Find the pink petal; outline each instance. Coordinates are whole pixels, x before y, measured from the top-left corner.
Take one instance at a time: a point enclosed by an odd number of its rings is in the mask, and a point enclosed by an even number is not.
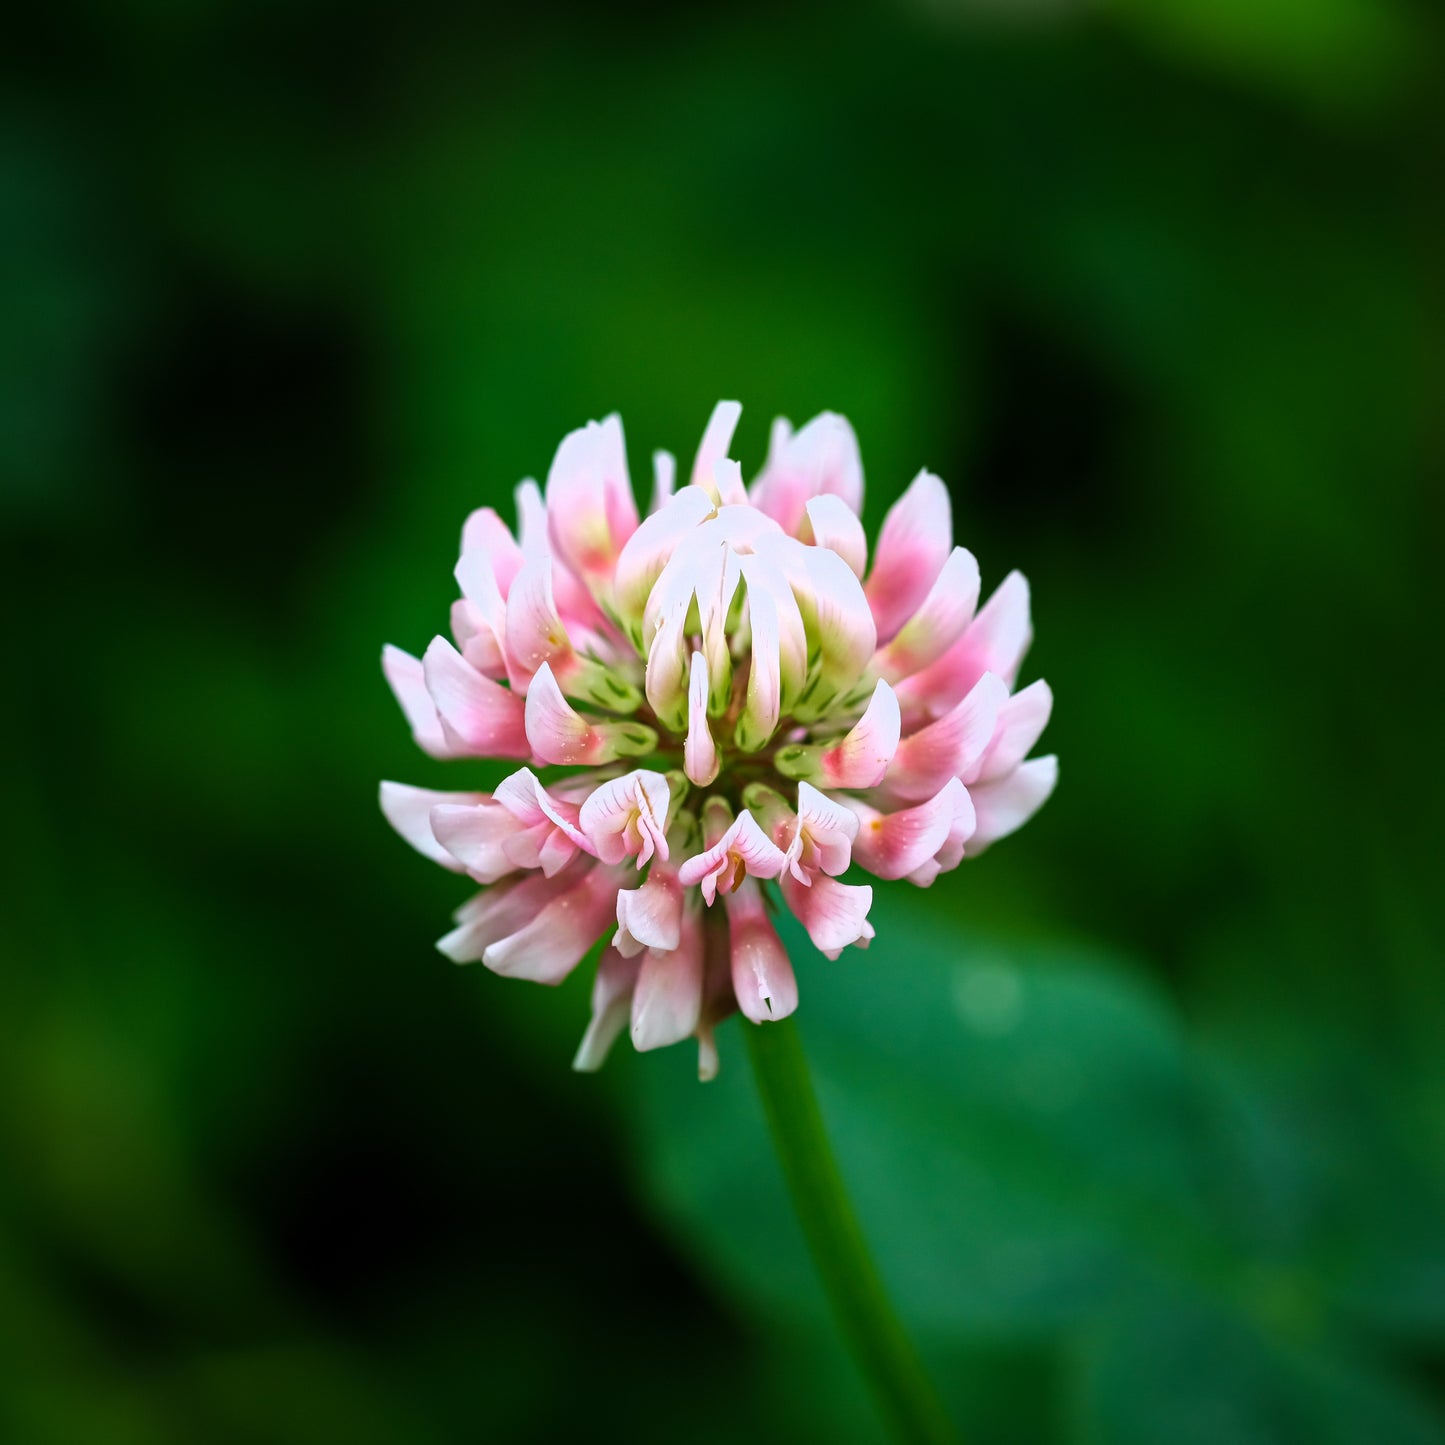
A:
[[[784,899],[802,923],[814,945],[829,958],[837,958],[843,949],[852,944],[863,946],[875,935],[866,917],[872,902],[873,891],[870,885],[846,885],[824,875],[815,876],[811,887],[804,887],[789,873],[780,880]]]
[[[874,660],[875,670],[888,680],[896,682],[923,669],[940,657],[963,635],[973,616],[979,593],[979,574],[977,562],[969,551],[960,547],[953,550],[920,607],[886,647],[880,650]]]
[[[698,1041],[698,1074],[700,1081],[706,1082],[716,1077],[719,1063],[714,1034],[715,1026],[736,1011],[738,1007],[732,981],[732,964],[729,931],[726,921],[710,914],[701,916],[704,959],[704,974],[702,1008],[696,1034]]]
[[[742,409],[741,404],[735,401],[719,401],[712,412],[697,453],[691,475],[691,484],[707,490],[714,486],[715,467],[719,461],[726,459]]]
[[[443,805],[467,807],[488,804],[491,800],[486,793],[442,792],[386,781],[380,785],[380,805],[385,818],[403,839],[425,857],[454,872],[464,872],[464,865],[439,842],[432,830],[430,815],[434,806]]]
[[[795,710],[804,722],[819,717],[839,695],[848,692],[857,684],[876,649],[876,629],[860,584],[841,557],[825,548],[799,546],[793,555],[801,560],[806,579],[800,591],[795,584],[795,591],[810,637],[816,641],[819,657],[818,670],[798,700]]]
[[[508,527],[491,506],[476,509],[468,518],[463,528],[461,553],[478,552],[487,560],[494,575],[502,598],[506,597],[512,581],[523,564],[523,552]]]
[[[688,719],[684,750],[684,770],[688,779],[700,787],[708,786],[716,777],[719,769],[719,761],[707,720],[708,676],[706,663],[701,652],[694,652],[692,656],[688,693]]]
[[[876,621],[880,641],[889,641],[923,601],[950,554],[952,531],[950,497],[942,480],[924,469],[887,513],[876,545],[873,569],[864,588]]]
[[[1009,698],[1001,708],[992,740],[967,782],[996,780],[1013,771],[1022,761],[1038,740],[1050,718],[1053,700],[1051,689],[1045,681],[1039,680]]]
[[[993,737],[999,713],[1009,694],[1001,679],[987,672],[958,705],[944,716],[901,741],[884,779],[884,786],[899,799],[912,802],[931,798],[951,777],[967,777]]]
[[[613,600],[618,615],[632,632],[635,642],[642,642],[641,624],[644,609],[658,579],[677,546],[693,532],[714,510],[713,500],[701,488],[687,487],[680,491],[640,524],[618,556],[614,579]]]
[[[563,765],[596,765],[625,756],[638,756],[653,750],[657,740],[651,729],[637,723],[591,723],[567,704],[548,665],[544,663],[534,676],[525,700],[525,730],[530,752],[542,762]]]
[[[580,961],[614,917],[618,879],[613,870],[595,866],[562,895],[553,899],[512,933],[489,944],[481,956],[483,964],[498,974],[549,984],[560,983]]]
[[[864,868],[882,879],[897,879],[909,876],[935,859],[948,844],[961,808],[968,819],[971,833],[973,815],[967,792],[957,778],[951,778],[932,799],[916,806],[888,814],[880,813],[863,803],[855,802],[851,804],[861,823],[853,847],[853,859]]]
[[[684,887],[700,885],[705,900],[710,907],[719,892],[726,893],[736,888],[747,875],[764,878],[776,877],[786,862],[782,851],[762,830],[748,811],[743,810],[712,847],[683,863],[678,875]]]
[[[765,627],[776,629],[781,710],[791,707],[805,684],[808,670],[808,644],[804,620],[789,579],[782,571],[756,555],[744,554],[737,558],[742,578],[746,585],[751,616],[757,596],[765,594],[771,604]],[[754,619],[754,653],[758,650],[756,637],[757,625]]]
[[[573,1069],[580,1072],[594,1072],[602,1066],[611,1047],[626,1025],[640,965],[640,960],[623,958],[615,949],[607,949],[600,960],[591,998],[591,1019],[573,1062]]]
[[[744,707],[735,731],[735,744],[745,752],[755,752],[762,748],[773,735],[781,715],[782,687],[781,637],[777,605],[768,591],[749,592],[748,608],[751,631],[751,658]]]
[[[524,722],[524,703],[521,697],[482,675],[465,661],[448,640],[438,637],[430,644],[422,660],[425,683],[453,753],[463,755],[520,758],[530,755]]]
[[[458,927],[436,943],[439,950],[458,964],[478,960],[490,944],[515,932],[546,907],[568,893],[582,875],[583,868],[595,867],[589,860],[586,864],[568,870],[553,879],[536,873],[505,880],[474,897],[455,912]]]
[[[459,751],[445,735],[434,703],[427,689],[422,661],[391,645],[386,645],[382,653],[382,666],[385,677],[402,709],[417,744],[431,756],[444,759],[459,756]]]
[[[550,556],[542,555],[528,560],[515,579],[505,607],[505,656],[513,689],[524,695],[530,680],[542,663],[551,663],[555,674],[559,671],[558,660],[570,656],[571,644],[556,607],[553,584],[554,568]]]
[[[639,525],[628,472],[620,420],[615,414],[568,434],[559,447],[547,477],[546,506],[550,536],[559,557],[596,591],[606,592],[620,551]]]
[[[497,803],[484,801],[468,804],[440,802],[431,809],[427,823],[440,844],[457,863],[481,883],[493,883],[521,866],[508,854],[507,845],[522,827],[507,810]]]
[[[464,597],[454,601],[450,610],[450,621],[454,642],[465,660],[485,676],[498,681],[505,679],[507,675],[503,648],[498,639],[500,635],[485,621],[482,611],[474,601]]]
[[[856,514],[862,511],[863,475],[856,437],[846,419],[833,413],[823,413],[792,434],[770,455],[767,464],[752,488],[752,504],[777,521],[788,534],[796,535],[809,499],[825,493],[837,494]]]
[[[618,864],[626,857],[636,858],[639,870],[655,855],[665,862],[669,856],[665,833],[670,801],[669,783],[662,773],[640,769],[603,783],[595,789],[581,806],[577,821],[592,849],[604,863]]]
[[[632,957],[646,948],[667,951],[679,947],[682,926],[684,893],[675,871],[664,866],[655,865],[640,888],[618,890],[616,912],[618,927],[612,945],[625,957]]]
[[[633,1000],[631,1033],[634,1046],[639,1052],[671,1045],[693,1034],[700,1024],[704,984],[704,947],[699,910],[691,910],[678,946],[669,951],[650,950],[644,955]]]
[[[854,813],[805,782],[798,784],[798,815],[792,838],[786,854],[789,870],[794,878],[808,887],[818,871],[836,877],[845,872],[849,864],[853,841],[859,831],[859,822]]]
[[[747,490],[743,480],[739,463],[731,458],[720,458],[714,464],[712,472],[711,489],[716,496],[720,507],[748,508]]]
[[[746,878],[740,887],[727,898],[727,909],[731,949],[731,979],[738,1006],[746,1017],[756,1023],[780,1020],[796,1010],[798,999],[796,979],[785,949],[767,916],[759,884]]]
[[[1011,572],[960,637],[941,657],[897,686],[899,698],[905,717],[940,717],[968,694],[985,672],[992,672],[1012,688],[1032,637],[1028,585],[1021,573]]]
[[[516,833],[504,845],[506,854],[516,866],[526,868],[540,867],[550,876],[568,863],[579,850],[594,855],[596,851],[579,821],[579,807],[575,804],[552,796],[530,769],[522,768],[499,784],[494,794],[496,801],[508,811],[524,831]]]
[[[836,495],[826,494],[811,499],[807,504],[801,531],[801,541],[832,550],[842,558],[857,577],[862,578],[867,567],[867,544],[865,532],[858,514]]]
[[[819,760],[820,778],[825,786],[836,788],[871,788],[881,782],[899,746],[900,726],[899,707],[893,691],[885,681],[880,680],[861,719],[840,741],[822,752]]]
[[[1012,833],[1030,819],[1048,799],[1056,786],[1058,769],[1057,758],[1050,755],[1023,763],[1012,773],[1000,779],[975,785],[970,791],[977,817],[977,827],[971,840],[971,853],[975,855],[988,845]]]

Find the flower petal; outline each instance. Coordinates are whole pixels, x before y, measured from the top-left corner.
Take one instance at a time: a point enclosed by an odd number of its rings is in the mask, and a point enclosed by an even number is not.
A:
[[[492,883],[517,870],[520,865],[508,854],[507,845],[521,830],[522,825],[503,807],[493,802],[483,801],[469,804],[442,802],[433,806],[428,817],[428,826],[442,847],[458,866],[482,883]]]
[[[801,529],[801,541],[832,550],[842,558],[857,577],[862,578],[867,566],[867,540],[859,515],[839,495],[825,494],[808,500]]]
[[[798,812],[792,838],[786,853],[789,871],[800,882],[808,886],[819,871],[830,876],[842,875],[849,865],[853,841],[859,830],[858,818],[853,812],[804,781],[798,784]]]
[[[709,490],[714,486],[715,466],[721,460],[726,459],[742,409],[741,404],[735,401],[719,401],[715,407],[708,422],[696,455],[691,475],[691,484]]]
[[[751,503],[778,522],[786,533],[796,535],[809,499],[825,493],[837,494],[856,513],[862,512],[863,474],[856,436],[846,419],[836,414],[824,412],[787,437],[770,455],[763,471],[752,487]]]
[[[819,758],[819,778],[826,788],[872,788],[882,780],[898,748],[900,733],[900,715],[896,697],[886,681],[880,680],[860,721],[837,743],[823,750]]]
[[[595,789],[581,806],[578,823],[591,848],[604,863],[617,864],[627,857],[636,858],[638,868],[645,866],[655,855],[665,862],[668,857],[666,830],[670,799],[668,782],[663,774],[651,770],[639,769],[603,783]]]
[[[876,620],[879,640],[887,643],[922,603],[949,556],[952,539],[951,505],[947,488],[938,477],[924,469],[886,514],[875,550],[873,568],[864,589]]]
[[[522,550],[509,528],[492,507],[482,507],[471,513],[464,524],[462,535],[461,555],[476,551],[488,562],[502,597],[506,597],[512,581],[523,564]]]
[[[619,890],[616,903],[617,931],[612,941],[615,948],[625,957],[632,957],[646,948],[667,951],[678,947],[681,939],[684,893],[675,870],[655,864],[640,888]]]
[[[566,891],[549,902],[512,933],[489,944],[482,954],[482,964],[498,974],[554,985],[566,977],[596,941],[614,915],[618,879],[614,871],[596,865]]]
[[[966,789],[956,778],[951,778],[931,799],[916,806],[890,813],[882,813],[861,802],[850,802],[860,824],[853,846],[853,859],[865,869],[883,879],[899,879],[909,876],[934,859],[947,846],[961,805],[971,821],[972,810]]]
[[[384,675],[402,709],[417,745],[431,756],[442,759],[458,756],[460,752],[446,736],[426,684],[423,662],[389,643],[382,651],[382,666]]]
[[[449,852],[433,833],[430,818],[431,810],[438,805],[466,807],[488,804],[491,800],[486,793],[436,791],[385,780],[380,786],[380,805],[385,818],[403,839],[425,857],[454,872],[464,872],[464,864]]]
[[[803,925],[814,945],[829,958],[836,959],[845,947],[854,944],[864,947],[875,934],[866,918],[872,902],[873,892],[871,885],[847,885],[825,875],[816,876],[810,887],[802,885],[789,873],[780,880],[784,899]]]
[[[953,549],[923,603],[887,646],[877,653],[873,664],[878,673],[890,681],[896,682],[926,667],[946,652],[964,633],[973,617],[979,591],[979,572],[976,560],[966,548]]]
[[[767,915],[760,886],[753,879],[746,879],[727,899],[732,984],[739,1008],[747,1018],[757,1023],[781,1020],[796,1010],[798,999],[796,978],[786,951]]]
[[[440,719],[442,730],[454,755],[526,758],[531,751],[526,738],[524,699],[470,667],[447,639],[436,637],[427,649],[422,663],[426,686]]]
[[[649,514],[655,514],[664,507],[674,494],[676,473],[676,459],[669,451],[658,449],[653,454],[654,484]]]
[[[707,719],[708,675],[706,662],[701,652],[694,652],[692,656],[688,692],[688,719],[684,750],[684,771],[691,782],[701,787],[709,785],[716,777],[719,770],[719,760]]]
[[[726,893],[736,888],[745,875],[764,878],[775,878],[785,865],[785,854],[762,830],[746,809],[741,812],[717,841],[703,852],[684,862],[678,875],[684,887],[700,886],[705,900],[710,906],[719,892]]]
[[[1003,778],[975,785],[970,791],[977,817],[977,826],[971,841],[971,853],[975,855],[988,845],[1012,833],[1030,819],[1049,798],[1057,783],[1058,766],[1056,756],[1050,755],[1028,761]]]
[[[941,718],[902,740],[884,778],[884,785],[891,794],[907,802],[921,801],[932,797],[952,777],[967,777],[984,752],[993,736],[999,714],[1009,694],[1001,679],[986,672],[966,697]]]
[[[617,614],[638,646],[644,640],[641,626],[644,610],[655,585],[676,548],[715,510],[713,501],[702,488],[685,487],[641,523],[623,548],[617,560],[613,591],[613,603]]]
[[[586,864],[570,869],[552,879],[536,872],[504,880],[471,899],[456,911],[457,927],[437,943],[438,950],[458,964],[479,960],[490,944],[515,932],[544,908],[567,893],[577,883],[583,867],[593,867],[590,861]]]
[[[547,477],[546,504],[549,532],[559,557],[581,577],[598,596],[607,594],[619,553],[639,524],[628,472],[620,418],[614,414],[570,433],[559,447]]]
[[[534,676],[525,700],[525,731],[531,753],[542,762],[561,765],[596,765],[626,756],[640,756],[653,750],[657,742],[656,734],[643,724],[628,722],[592,724],[567,703],[548,665],[544,663]]]
[[[632,1005],[631,1034],[634,1047],[641,1052],[670,1045],[692,1035],[698,1027],[702,1011],[705,962],[700,910],[692,909],[685,924],[685,935],[672,951],[648,950],[642,961]]]
[[[897,691],[905,718],[940,717],[968,694],[985,672],[992,672],[1012,688],[1032,637],[1027,580],[1017,570],[1008,575],[964,632],[945,653],[925,668],[898,684]]]
[[[1013,771],[1023,760],[1038,740],[1050,718],[1053,701],[1051,689],[1045,681],[1039,680],[1008,698],[1001,708],[993,736],[983,756],[972,770],[972,776],[964,778],[967,782],[996,780]]]
[[[614,949],[607,949],[600,960],[591,998],[591,1018],[572,1065],[577,1072],[595,1072],[602,1066],[611,1047],[626,1026],[641,960],[624,958]]]

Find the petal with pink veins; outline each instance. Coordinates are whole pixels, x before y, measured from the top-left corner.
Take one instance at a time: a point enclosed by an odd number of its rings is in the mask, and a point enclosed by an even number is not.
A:
[[[512,581],[523,564],[522,550],[510,530],[492,507],[482,507],[470,514],[463,527],[461,553],[479,552],[489,563],[502,597],[506,597]]]
[[[547,477],[546,508],[550,535],[560,560],[573,569],[598,596],[608,593],[619,552],[639,525],[628,473],[620,419],[614,414],[571,433],[561,442]]]
[[[897,690],[905,718],[936,718],[942,716],[969,692],[985,672],[992,672],[1012,688],[1032,637],[1028,583],[1016,570],[1002,582],[959,639],[930,665],[901,682]]]
[[[924,469],[886,514],[876,545],[872,572],[864,589],[876,621],[880,642],[888,642],[922,603],[949,556],[952,543],[951,505],[947,488],[938,477]]]
[[[808,887],[819,872],[832,876],[842,875],[848,867],[854,839],[859,832],[859,820],[852,811],[805,782],[798,784],[798,811],[792,839],[786,851],[787,869],[797,881]]]
[[[900,717],[896,696],[886,681],[880,680],[862,717],[841,740],[820,752],[817,776],[825,787],[856,789],[872,788],[882,780],[899,747]]]
[[[738,1005],[743,1014],[755,1023],[775,1022],[792,1014],[798,1006],[798,993],[795,974],[785,949],[767,915],[760,886],[753,879],[746,879],[726,900],[730,941],[731,980]]]
[[[977,817],[977,826],[971,842],[971,853],[975,855],[988,845],[1012,833],[1030,819],[1049,798],[1057,783],[1058,766],[1056,756],[1050,755],[1028,761],[1003,778],[975,785],[970,791]]]
[[[515,931],[489,944],[482,954],[482,964],[500,975],[549,984],[560,983],[584,956],[614,917],[618,877],[615,870],[595,865],[567,890],[546,904]]]
[[[952,777],[968,777],[993,737],[999,714],[1009,695],[1002,680],[986,672],[966,697],[939,720],[902,739],[884,778],[884,787],[897,798],[911,803],[931,798]]]
[[[531,751],[526,738],[524,701],[520,696],[484,676],[464,660],[448,640],[437,636],[429,646],[422,660],[426,686],[453,754],[514,758],[526,758]]]
[[[584,869],[596,866],[589,860],[552,879],[534,872],[505,880],[477,895],[457,909],[454,916],[458,926],[436,944],[438,950],[458,964],[479,960],[489,945],[514,933],[541,910],[567,894],[582,875]]]
[[[702,488],[686,486],[642,522],[622,550],[616,565],[613,593],[614,609],[637,643],[643,641],[642,622],[645,607],[662,572],[676,549],[715,510],[713,501]]]
[[[491,804],[491,797],[485,793],[436,791],[385,780],[380,786],[380,807],[386,819],[401,837],[423,856],[454,872],[464,872],[464,863],[451,854],[433,833],[430,817],[432,809],[439,805],[470,807]]]
[[[849,806],[857,816],[859,827],[853,846],[853,858],[861,867],[883,879],[899,879],[909,876],[935,859],[948,844],[961,805],[965,807],[971,824],[972,812],[966,789],[957,778],[951,778],[931,799],[915,806],[890,813],[883,813],[860,801],[851,800]]]
[[[979,594],[979,572],[976,560],[967,549],[960,547],[952,551],[922,604],[886,647],[880,649],[874,659],[875,671],[893,683],[921,670],[943,655],[964,633],[973,617]]]
[[[591,1019],[571,1066],[577,1072],[595,1072],[602,1066],[614,1042],[626,1027],[641,960],[625,958],[614,949],[607,949],[600,960],[591,998]]]
[[[785,854],[762,830],[748,811],[741,811],[720,838],[709,848],[683,863],[678,875],[684,887],[699,886],[709,907],[713,904],[718,893],[728,893],[737,888],[746,876],[775,878],[785,865]]]
[[[417,745],[430,756],[442,759],[456,757],[466,750],[457,748],[446,735],[427,687],[423,662],[389,643],[382,651],[382,666],[384,675],[403,711]]]
[[[462,869],[482,883],[493,883],[522,867],[508,852],[508,843],[521,832],[521,826],[513,815],[498,803],[489,800],[467,804],[441,801],[432,807],[428,816],[428,826],[440,844]]]
[[[691,662],[688,691],[688,718],[684,749],[684,771],[690,781],[700,787],[708,786],[718,775],[719,761],[707,718],[708,676],[706,661],[700,652],[693,652]]]
[[[964,780],[969,783],[996,780],[1013,771],[1024,759],[1040,737],[1050,719],[1053,700],[1051,689],[1045,681],[1039,680],[1009,697],[1001,708],[993,736],[982,757]]]
[[[616,864],[628,857],[635,858],[637,868],[643,868],[655,855],[664,862],[668,860],[668,846],[665,833],[670,799],[668,781],[662,773],[644,769],[638,769],[604,783],[595,789],[581,806],[578,822],[592,849],[605,864]]]
[[[504,852],[516,867],[541,869],[550,876],[568,864],[579,850],[594,855],[596,851],[579,821],[579,805],[552,796],[530,769],[524,767],[508,777],[496,789],[494,797],[515,819],[520,828],[504,843]]]
[[[650,949],[643,957],[632,1004],[631,1035],[635,1049],[643,1051],[671,1045],[693,1034],[700,1023],[703,1000],[705,959],[700,910],[693,909],[688,916],[678,945],[669,951]]]
[[[875,933],[866,916],[872,904],[873,891],[871,885],[847,885],[825,875],[815,876],[811,887],[805,887],[790,874],[784,874],[781,883],[784,899],[803,925],[814,945],[828,958],[836,959],[845,947],[855,944],[865,948]]]
[[[646,948],[667,951],[679,947],[684,907],[684,893],[675,870],[662,865],[654,865],[643,884],[635,889],[620,889],[617,895],[616,912],[618,927],[612,943],[624,957],[632,957]]]
[[[540,762],[561,765],[596,765],[626,756],[640,756],[652,751],[658,742],[654,731],[642,724],[630,722],[590,722],[567,703],[548,665],[544,663],[534,676],[525,700],[525,729],[530,751]]]
[[[854,512],[862,513],[863,473],[856,436],[847,420],[835,413],[821,413],[771,451],[763,471],[752,486],[751,503],[778,522],[787,533],[795,535],[804,516],[806,504],[811,498],[827,493],[838,495]]]

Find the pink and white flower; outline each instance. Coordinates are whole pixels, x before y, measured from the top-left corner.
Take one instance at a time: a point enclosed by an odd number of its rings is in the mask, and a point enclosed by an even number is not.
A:
[[[758,1024],[788,1016],[798,1005],[798,978],[773,922],[778,896],[828,958],[871,941],[872,886],[844,880],[858,871],[923,886],[1023,824],[1050,796],[1058,775],[1054,757],[1028,758],[1050,716],[1053,696],[1043,681],[1015,690],[1031,631],[1027,582],[1012,572],[980,609],[979,567],[969,551],[953,546],[950,494],[934,474],[923,470],[887,513],[871,562],[862,523],[863,475],[857,440],[845,418],[826,412],[798,430],[776,422],[765,467],[749,488],[729,452],[741,407],[728,401],[715,408],[684,486],[669,454],[655,455],[652,510],[639,518],[617,416],[564,438],[541,490],[530,480],[517,487],[518,533],[486,507],[464,525],[449,637],[435,637],[420,659],[388,646],[382,665],[419,747],[436,758],[494,757],[522,764],[491,792],[443,793],[386,782],[380,799],[387,820],[425,857],[484,885],[437,947],[456,962],[479,960],[498,974],[556,984],[605,941],[576,1069],[597,1069],[624,1028],[641,1051],[696,1037],[702,1078],[717,1072],[716,1025],[736,1010]]]

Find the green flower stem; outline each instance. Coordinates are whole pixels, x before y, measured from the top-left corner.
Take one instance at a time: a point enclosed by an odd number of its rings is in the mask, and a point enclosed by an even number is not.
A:
[[[754,1071],[773,1139],[801,1225],[842,1334],[899,1440],[923,1445],[956,1445],[957,1436],[887,1295],[852,1208],[829,1143],[795,1020],[791,1019],[744,1027]]]

